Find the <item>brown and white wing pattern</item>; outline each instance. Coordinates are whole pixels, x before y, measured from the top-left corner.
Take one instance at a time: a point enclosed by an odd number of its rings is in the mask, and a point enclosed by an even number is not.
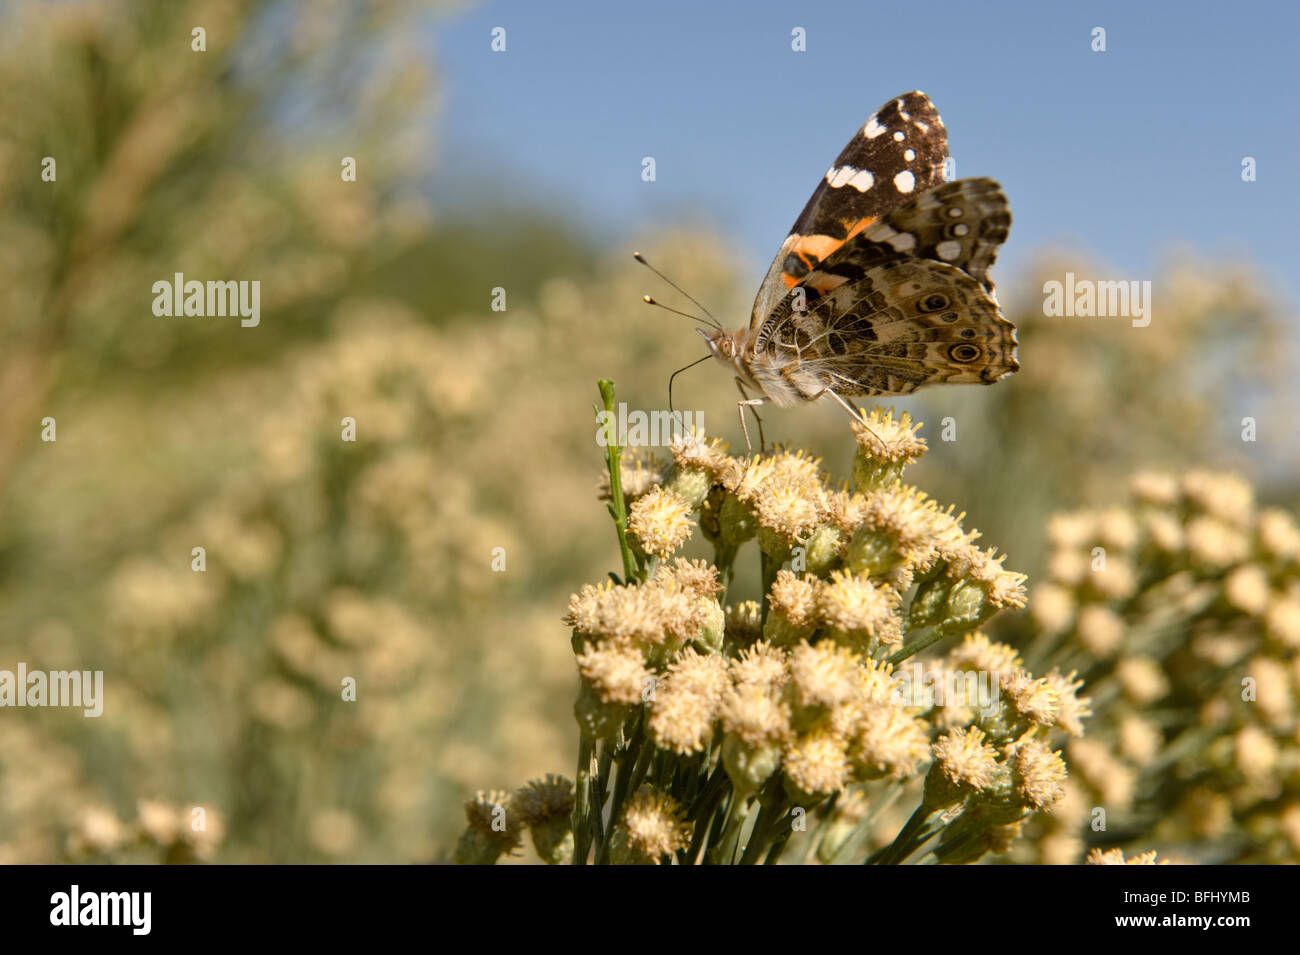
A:
[[[988,178],[967,178],[940,185],[901,208],[880,218],[836,251],[804,280],[825,291],[861,277],[866,268],[904,258],[932,259],[953,265],[979,281],[988,292],[994,291],[988,272],[1008,235],[1011,218],[1008,201],[998,183]]]
[[[796,296],[787,296],[772,311],[751,342],[749,362],[755,379],[774,402],[784,405],[815,398],[825,389],[844,396],[906,395],[925,385],[948,383],[990,384],[1018,370],[1015,327],[1001,315],[998,305],[975,278],[948,262],[908,257],[864,268],[860,276],[822,295],[803,313],[794,308]]]
[[[944,181],[944,164],[948,157],[947,134],[937,111],[924,92],[912,91],[890,100],[873,114],[842,150],[823,177],[779,249],[759,289],[751,312],[750,329],[759,328],[772,310],[794,286],[805,283],[807,294],[814,297],[821,290],[806,281],[807,276],[846,242],[870,226],[876,220]]]

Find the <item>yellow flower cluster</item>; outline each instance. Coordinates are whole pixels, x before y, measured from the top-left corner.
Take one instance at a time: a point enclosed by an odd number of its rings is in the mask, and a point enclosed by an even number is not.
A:
[[[1074,674],[1031,675],[1013,648],[990,640],[976,629],[1000,609],[1024,606],[1024,576],[1004,569],[996,552],[979,548],[961,518],[902,481],[902,470],[926,451],[910,418],[878,410],[855,423],[854,487],[834,487],[816,459],[792,450],[734,459],[720,442],[694,433],[673,443],[671,467],[632,453],[619,462],[634,578],[587,586],[571,597],[567,614],[581,684],[575,710],[582,736],[572,842],[577,860],[603,863],[750,862],[781,852],[810,812],[820,821],[815,834],[799,838],[824,861],[880,847],[872,861],[901,862],[929,851],[941,862],[967,862],[1009,848],[1027,817],[1052,808],[1063,793],[1067,770],[1051,736],[1080,734],[1088,709]],[[985,687],[986,697],[951,700],[926,696],[900,665],[947,637],[960,641],[947,657],[928,656],[916,666]],[[723,607],[741,547],[753,540],[761,555],[764,599]],[[873,811],[904,791],[921,798],[913,822],[882,842]],[[697,524],[715,552],[714,564],[675,556]],[[511,849],[500,834],[489,844],[474,818],[465,838],[494,858]]]

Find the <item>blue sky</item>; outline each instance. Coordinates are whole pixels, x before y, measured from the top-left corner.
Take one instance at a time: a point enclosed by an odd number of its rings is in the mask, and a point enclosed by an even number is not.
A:
[[[944,118],[959,176],[988,175],[1003,183],[1015,220],[997,271],[1005,275],[1047,244],[1075,247],[1125,278],[1149,278],[1164,255],[1176,248],[1257,261],[1280,288],[1296,295],[1299,242],[1300,71],[1297,67],[1300,4],[1278,0],[1241,5],[1218,2],[1071,3],[1045,2],[814,3],[588,2],[488,2],[462,10],[439,23],[435,39],[445,89],[437,193],[450,202],[496,188],[508,197],[555,208],[604,239],[615,241],[685,218],[720,231],[752,267],[756,283],[807,197],[847,138],[888,98],[916,87],[929,93]],[[657,181],[641,181],[641,158],[656,157]],[[490,51],[490,32],[505,27],[507,52]],[[1241,181],[1244,156],[1256,158],[1258,181]],[[806,30],[807,52],[791,51],[792,28]],[[1092,52],[1091,33],[1106,28],[1107,52]]]

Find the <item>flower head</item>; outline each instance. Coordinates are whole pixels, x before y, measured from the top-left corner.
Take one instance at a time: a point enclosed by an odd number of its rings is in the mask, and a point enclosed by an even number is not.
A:
[[[692,825],[684,819],[684,810],[676,800],[656,787],[646,784],[629,800],[619,826],[620,833],[632,858],[658,865],[663,856],[687,848],[690,843]]]
[[[853,422],[852,427],[861,454],[868,458],[897,465],[910,465],[923,456],[927,449],[927,443],[915,433],[923,426],[921,422],[914,423],[907,412],[902,412],[896,419],[893,407],[884,411],[877,406],[869,414],[860,410],[860,419]]]
[[[702,751],[711,740],[714,719],[724,691],[729,684],[725,662],[715,654],[703,655],[688,647],[679,658],[668,666],[668,675],[657,683],[649,719],[649,727],[657,743],[664,748],[682,754]]]
[[[980,790],[988,787],[993,783],[998,767],[996,750],[986,742],[984,732],[977,727],[951,729],[932,745],[932,751],[938,768],[947,782],[960,790]]]
[[[694,525],[690,517],[691,511],[689,504],[672,492],[656,487],[633,502],[630,509],[628,529],[639,542],[646,553],[665,559],[680,547],[691,535]]]
[[[883,774],[902,779],[914,773],[919,765],[929,754],[929,736],[926,725],[923,721],[910,715],[902,708],[891,706],[872,706],[864,709],[856,727],[851,754],[854,762],[868,779]]]
[[[636,704],[641,702],[643,692],[651,679],[651,672],[646,666],[641,652],[635,645],[612,641],[601,641],[590,646],[576,657],[581,675],[596,691],[601,701],[609,703]]]
[[[836,792],[843,788],[849,778],[850,768],[847,742],[842,736],[828,728],[818,728],[797,739],[785,750],[783,764],[787,777],[800,794],[824,794]]]
[[[820,621],[855,646],[866,649],[873,641],[882,644],[895,645],[903,642],[897,610],[899,600],[896,592],[888,586],[876,586],[867,577],[839,571],[832,571],[828,582],[820,587],[816,595],[816,608]]]
[[[1062,797],[1067,776],[1066,766],[1059,753],[1053,751],[1045,742],[1031,739],[1020,744],[1016,749],[1011,759],[1012,776],[1015,793],[1027,808],[1036,811],[1048,809]]]

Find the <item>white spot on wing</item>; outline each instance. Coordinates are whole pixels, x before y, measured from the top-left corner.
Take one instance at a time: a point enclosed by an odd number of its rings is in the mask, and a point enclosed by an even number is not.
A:
[[[832,167],[827,173],[825,178],[828,184],[834,188],[838,188],[848,181],[857,171],[852,166],[845,166],[841,167]]]
[[[859,170],[851,178],[847,180],[847,184],[860,192],[865,192],[873,186],[874,182],[874,177],[869,170]]]
[[[893,135],[894,141],[902,142],[905,138],[905,133],[902,131],[896,131]]]
[[[904,170],[896,175],[893,180],[895,188],[901,193],[910,193],[915,188],[915,178],[912,172],[908,170]]]
[[[945,261],[955,259],[961,252],[961,243],[954,240],[947,240],[936,245],[936,252],[940,259]]]
[[[916,244],[915,236],[911,233],[904,232],[896,234],[886,240],[890,246],[900,253],[908,252],[914,249]]]
[[[953,228],[953,233],[959,236],[966,236],[969,232],[969,227],[964,223],[958,223]]]
[[[905,150],[904,155],[905,160],[909,162],[913,161],[915,158],[915,150],[908,148],[910,149]]]
[[[874,176],[870,171],[857,169],[851,166],[846,165],[839,167],[832,167],[825,175],[826,182],[833,188],[838,188],[848,185],[860,192],[865,192],[874,185]]]
[[[869,140],[873,139],[886,132],[886,128],[879,123],[877,116],[873,115],[862,130],[862,134]]]

